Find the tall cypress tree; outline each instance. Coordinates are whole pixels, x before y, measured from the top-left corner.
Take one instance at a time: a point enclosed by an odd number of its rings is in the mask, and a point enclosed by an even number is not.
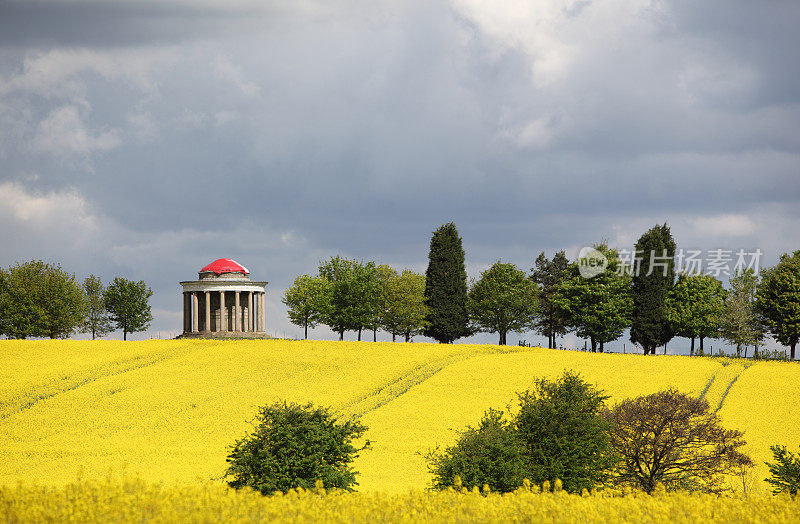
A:
[[[467,297],[467,280],[465,266],[465,254],[455,224],[451,222],[443,225],[433,233],[430,244],[429,263],[426,273],[425,292],[425,303],[429,310],[427,317],[428,326],[423,333],[442,343],[450,343],[457,339],[471,334],[468,324]]]
[[[645,354],[654,354],[657,347],[667,343],[673,336],[667,313],[666,300],[675,280],[674,259],[676,246],[667,223],[655,226],[641,236],[636,244],[636,253],[640,260],[639,266],[634,268],[634,275],[632,280],[633,300],[633,311],[630,338],[633,343],[639,343],[644,349]]]
[[[554,304],[553,301],[557,286],[569,276],[567,271],[569,262],[563,250],[556,253],[551,261],[547,259],[543,251],[535,261],[535,267],[531,269],[532,273],[530,277],[539,287],[539,302],[535,325],[536,330],[541,334],[548,337],[548,348],[556,348],[556,336],[567,334],[567,319]]]

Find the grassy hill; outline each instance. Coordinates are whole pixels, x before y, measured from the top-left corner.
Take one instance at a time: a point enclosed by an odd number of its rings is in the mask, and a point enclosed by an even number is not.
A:
[[[310,341],[208,341],[184,340],[136,342],[95,341],[0,341],[0,484],[11,484],[21,479],[62,486],[80,475],[95,479],[124,469],[147,480],[183,484],[222,477],[228,447],[249,428],[257,407],[281,399],[327,405],[342,416],[358,415],[367,426],[372,447],[356,461],[361,491],[395,492],[428,486],[429,476],[421,452],[454,441],[457,429],[477,423],[486,408],[516,407],[515,392],[530,388],[535,377],[556,377],[566,369],[574,369],[611,395],[611,403],[626,397],[653,392],[669,386],[706,398],[727,427],[744,430],[749,452],[757,463],[750,482],[763,491],[770,444],[780,443],[794,449],[800,444],[800,366],[794,363],[752,362],[723,359],[606,354],[483,345],[457,345]]]

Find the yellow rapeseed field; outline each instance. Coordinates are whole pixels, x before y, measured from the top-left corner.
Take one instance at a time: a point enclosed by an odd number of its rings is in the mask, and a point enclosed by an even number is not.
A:
[[[0,486],[0,519],[10,522],[332,522],[340,523],[367,522],[541,522],[586,523],[625,522],[648,523],[720,522],[769,523],[796,522],[800,517],[800,498],[758,496],[746,498],[657,492],[652,496],[636,492],[569,495],[563,492],[545,493],[524,489],[505,495],[448,491],[432,493],[413,489],[400,494],[327,492],[317,489],[309,491],[298,490],[266,497],[250,490],[236,491],[215,483],[201,483],[180,487],[167,487],[133,478],[84,480],[58,488],[21,484],[11,487]]]
[[[722,359],[605,354],[500,346],[310,341],[214,341],[182,340],[135,342],[103,341],[0,341],[0,485],[15,486],[18,481],[46,486],[55,499],[70,500],[71,492],[62,490],[79,477],[87,479],[80,489],[94,489],[89,482],[123,472],[143,479],[132,493],[118,485],[114,496],[131,496],[141,505],[159,489],[164,499],[183,496],[224,500],[222,512],[252,511],[268,516],[285,502],[257,502],[251,497],[226,492],[222,479],[228,447],[248,429],[258,407],[280,399],[326,405],[342,416],[357,415],[367,426],[372,448],[362,453],[355,463],[362,494],[352,499],[362,512],[396,495],[412,506],[420,495],[408,495],[409,489],[424,490],[431,480],[421,453],[454,442],[456,430],[477,422],[488,407],[515,409],[515,393],[531,387],[536,377],[556,377],[567,369],[575,370],[611,395],[610,402],[671,387],[707,398],[727,427],[744,430],[749,452],[758,465],[744,482],[752,493],[766,493],[764,460],[770,459],[769,445],[779,443],[795,449],[800,442],[800,409],[796,398],[800,388],[800,366],[791,363],[749,362]],[[512,519],[519,505],[534,504],[530,498],[511,499],[489,507],[484,500],[440,497],[426,500],[444,520],[452,507],[479,508],[481,515]],[[607,503],[588,502],[570,497],[576,516],[589,507],[609,512],[628,511]],[[36,488],[6,488],[2,496],[44,497]],[[328,497],[312,511],[330,511],[340,498]],[[674,519],[677,508],[664,501],[664,514]],[[185,507],[169,518],[180,520]],[[159,507],[130,511],[168,511]],[[67,511],[67,501],[54,511]],[[692,503],[701,507],[705,498]]]

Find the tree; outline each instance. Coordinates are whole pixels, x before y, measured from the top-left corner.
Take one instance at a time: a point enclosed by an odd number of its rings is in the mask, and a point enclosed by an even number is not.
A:
[[[330,300],[330,287],[328,281],[321,277],[313,277],[305,274],[297,277],[292,285],[285,291],[282,301],[287,307],[287,311],[290,321],[294,324],[304,328],[304,339],[308,339],[308,327],[314,328],[323,319]]]
[[[730,288],[725,301],[725,311],[720,324],[720,334],[729,342],[736,345],[737,356],[741,356],[741,346],[754,345],[759,341],[761,335],[755,310],[755,298],[758,282],[758,278],[752,269],[747,269],[743,271],[738,271],[730,280]]]
[[[405,336],[405,342],[409,342],[411,336],[421,333],[425,329],[428,310],[424,302],[425,277],[410,270],[404,270],[401,274],[390,279],[386,284],[383,308],[380,319],[381,325],[385,330],[392,334],[392,340],[396,341],[396,335],[401,334]]]
[[[709,275],[689,275],[681,273],[667,298],[667,316],[672,326],[672,331],[677,335],[691,339],[690,355],[694,355],[696,338],[700,338],[700,351],[703,352],[703,340],[707,337],[716,336],[725,313],[725,306],[726,292],[719,280]]]
[[[609,423],[602,414],[605,407],[604,402],[608,397],[601,391],[587,383],[576,373],[567,371],[559,380],[537,379],[534,390],[519,394],[520,409],[516,419],[516,426],[526,451],[528,465],[525,476],[538,485],[545,481],[562,480],[564,489],[570,492],[579,492],[584,488],[590,490],[605,481],[613,461],[610,454]]]
[[[520,332],[532,327],[536,310],[536,285],[520,270],[515,265],[498,261],[487,270],[483,272],[468,294],[468,308],[471,319],[480,331],[499,333],[499,345],[507,344],[507,335],[509,331]]]
[[[526,474],[527,465],[524,446],[513,423],[504,419],[502,411],[490,409],[486,412],[477,428],[468,427],[460,433],[456,443],[446,448],[444,452],[432,451],[427,454],[428,468],[433,477],[433,488],[444,489],[458,484],[457,476],[461,481],[461,485],[469,489],[487,484],[494,490],[505,493],[510,492],[522,485]]]
[[[375,270],[374,262],[364,263],[360,261],[343,258],[337,255],[319,266],[319,273],[321,277],[328,281],[330,287],[328,307],[321,320],[339,335],[341,341],[345,331],[352,330],[358,331],[358,337],[360,341],[362,329],[370,324],[374,306],[372,302],[376,284],[374,276]]]
[[[105,306],[116,329],[123,329],[123,339],[127,341],[127,334],[146,330],[153,318],[148,300],[153,294],[144,281],[135,282],[117,276],[112,283],[107,287],[105,295]]]
[[[612,449],[619,459],[616,471],[616,482],[637,487],[651,494],[659,482],[668,490],[682,490],[718,493],[724,490],[724,475],[753,464],[751,459],[739,450],[745,443],[739,430],[723,430],[716,415],[710,412],[707,401],[690,397],[673,389],[622,401],[610,412]]]
[[[52,339],[67,337],[81,322],[85,314],[86,298],[74,275],[66,272],[57,264],[48,264],[37,259],[10,267],[0,278],[0,331],[10,338],[47,337]]]
[[[757,292],[757,309],[760,313],[771,335],[782,344],[790,346],[791,350],[791,359],[795,360],[795,351],[800,335],[800,251],[796,251],[790,256],[786,254],[782,255],[778,264],[774,267],[764,272],[761,283]]]
[[[80,327],[82,333],[91,333],[93,341],[98,337],[102,337],[113,331],[113,325],[105,306],[105,289],[100,278],[94,275],[91,275],[83,281],[83,288],[86,298],[86,313]]]
[[[38,298],[41,294],[38,289],[41,285],[45,268],[43,262],[35,260],[21,264],[17,264],[4,271],[0,272],[0,333],[10,338],[17,339],[24,339],[30,336],[42,336],[42,318],[44,313],[38,302]]]
[[[38,301],[45,313],[44,320],[44,335],[51,339],[60,338],[66,338],[77,329],[86,315],[86,296],[80,285],[76,280],[75,275],[62,270],[61,265],[46,265],[45,279],[41,289],[43,294]]]
[[[301,405],[279,402],[259,409],[257,424],[253,432],[236,441],[227,459],[229,465],[225,476],[234,478],[228,482],[231,487],[238,489],[247,486],[265,495],[278,491],[285,492],[298,487],[308,489],[314,487],[319,479],[326,489],[336,488],[353,491],[353,486],[358,484],[355,478],[356,472],[350,466],[360,450],[366,448],[369,442],[359,450],[352,444],[353,440],[361,438],[368,428],[354,419],[341,423],[325,408],[315,407],[311,404]]]
[[[370,301],[371,308],[369,321],[367,327],[373,331],[373,342],[377,341],[377,330],[383,326],[383,319],[386,309],[390,284],[398,277],[397,271],[388,265],[382,264],[375,267],[373,276],[374,280],[374,284],[371,288],[371,295],[366,298]]]
[[[539,286],[536,320],[534,326],[539,333],[548,337],[548,348],[556,348],[556,336],[567,334],[567,319],[561,314],[561,310],[555,307],[553,300],[557,286],[567,275],[567,269],[569,262],[563,250],[556,253],[551,261],[547,259],[543,251],[537,258],[530,277]]]
[[[634,268],[632,281],[633,301],[633,309],[630,336],[631,342],[640,344],[646,354],[655,354],[656,347],[666,344],[672,337],[671,328],[667,314],[666,301],[674,282],[674,256],[676,247],[669,228],[666,223],[660,226],[656,225],[640,237],[635,246],[637,257],[641,256],[640,264]]]
[[[787,492],[794,498],[800,490],[800,456],[787,451],[786,446],[780,446],[774,445],[769,448],[773,454],[774,463],[766,462],[770,475],[765,481],[773,486],[773,494]]]
[[[632,304],[630,277],[625,271],[617,271],[621,263],[616,250],[610,249],[605,243],[595,244],[594,248],[605,256],[607,263],[604,271],[590,278],[581,275],[577,264],[571,264],[561,282],[556,285],[550,300],[557,316],[564,319],[569,327],[580,337],[590,339],[592,352],[596,352],[598,347],[603,353],[605,343],[618,339],[630,324]]]
[[[450,343],[457,339],[471,334],[468,324],[467,293],[467,282],[465,266],[465,256],[461,239],[453,222],[443,225],[433,233],[430,244],[429,263],[426,271],[425,294],[425,304],[429,310],[426,320],[428,324],[423,333],[441,343]]]
[[[521,485],[526,478],[536,484],[561,480],[566,491],[577,492],[604,483],[614,459],[610,454],[609,423],[603,415],[605,395],[572,372],[567,372],[556,381],[541,379],[536,381],[534,390],[518,394],[520,403],[519,412],[507,422],[501,411],[488,410],[478,428],[469,427],[461,433],[455,445],[446,448],[445,453],[431,452],[426,456],[430,471],[434,476],[434,488],[443,488],[457,484],[455,477],[460,477],[464,486],[478,486],[485,483],[495,490],[504,492],[511,491]]]

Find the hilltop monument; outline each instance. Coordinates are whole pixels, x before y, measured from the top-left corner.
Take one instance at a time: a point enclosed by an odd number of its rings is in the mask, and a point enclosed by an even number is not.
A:
[[[183,337],[221,337],[266,338],[265,327],[265,291],[266,281],[251,281],[249,271],[243,266],[231,259],[223,258],[215,261],[199,270],[199,280],[179,282],[183,289]]]

